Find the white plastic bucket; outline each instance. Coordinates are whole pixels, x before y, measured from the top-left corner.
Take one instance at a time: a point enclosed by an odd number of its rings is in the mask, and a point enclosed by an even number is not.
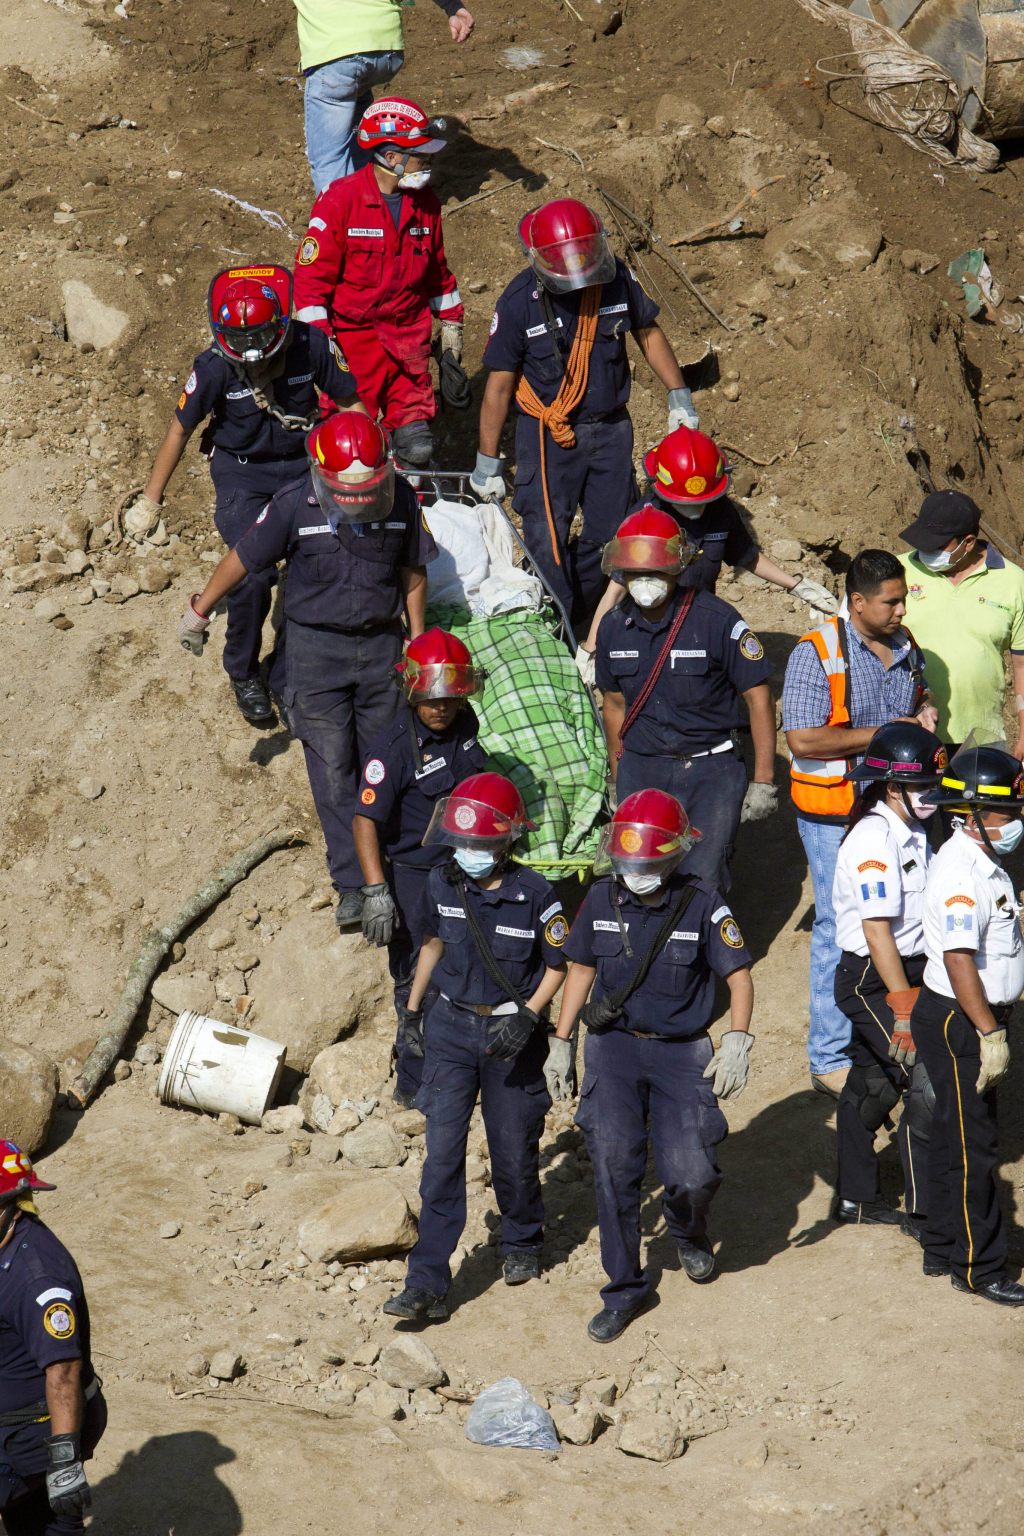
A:
[[[158,1091],[161,1103],[197,1109],[211,1114],[230,1113],[249,1124],[258,1124],[271,1101],[280,1079],[287,1047],[246,1030],[191,1011],[181,1012],[164,1056]]]

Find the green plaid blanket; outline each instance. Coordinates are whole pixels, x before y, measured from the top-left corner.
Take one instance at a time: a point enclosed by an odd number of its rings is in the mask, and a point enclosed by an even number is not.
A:
[[[603,804],[607,762],[604,736],[572,658],[543,615],[522,611],[474,619],[462,609],[440,605],[430,610],[430,620],[458,635],[469,648],[476,665],[485,667],[488,675],[482,699],[472,700],[482,726],[480,738],[493,769],[514,781],[524,798],[528,816],[538,825],[516,848],[525,863],[541,868],[549,861],[570,861],[583,867],[595,854],[598,838],[597,823]]]

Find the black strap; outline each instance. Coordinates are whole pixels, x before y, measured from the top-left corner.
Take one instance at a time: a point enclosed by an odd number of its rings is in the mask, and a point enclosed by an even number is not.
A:
[[[663,950],[676,924],[686,911],[696,892],[695,880],[691,879],[661,924],[651,945],[630,980],[602,1001],[602,1006],[619,1014],[631,996],[644,982],[655,960]]]
[[[422,770],[424,765],[418,737],[418,732],[414,716],[414,708],[411,702],[407,702],[406,713],[407,728],[410,741],[414,765],[414,772],[418,775]]]
[[[508,998],[520,1008],[526,1007],[524,999],[508,979],[492,952],[487,937],[469,900],[466,879],[460,868],[453,861],[449,878],[461,897],[471,937],[490,978]]]
[[[627,926],[624,922],[621,910],[623,898],[621,890],[616,884],[612,891],[612,903],[615,913],[624,950],[627,958],[633,959],[633,951],[629,940]]]
[[[0,1428],[9,1428],[37,1422],[44,1422],[50,1418],[49,1410],[46,1400],[42,1399],[34,1403],[26,1405],[19,1409],[0,1414]]]
[[[538,279],[538,295],[544,326],[552,346],[552,352],[560,371],[564,373],[567,360],[568,346],[554,311],[549,292]]]

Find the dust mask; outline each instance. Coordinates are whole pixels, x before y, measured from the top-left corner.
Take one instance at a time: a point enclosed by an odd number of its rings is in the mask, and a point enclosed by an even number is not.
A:
[[[655,576],[627,576],[627,592],[640,608],[648,609],[658,605],[669,596],[670,584],[666,578]]]
[[[397,183],[397,187],[404,191],[420,190],[429,185],[431,178],[431,170],[427,168],[416,172],[407,172],[400,177]]]
[[[927,569],[934,572],[941,572],[947,570],[959,556],[960,546],[965,542],[961,539],[952,550],[943,549],[938,551],[930,552],[916,551],[916,559]]]
[[[496,864],[496,857],[494,853],[487,850],[471,849],[455,849],[454,855],[455,860],[464,873],[475,879],[483,879],[492,873]]]
[[[937,808],[934,804],[927,803],[924,799],[924,792],[910,790],[907,795],[911,813],[916,820],[924,821],[930,818],[935,812]]]
[[[1019,819],[1003,826],[997,837],[990,836],[993,850],[1000,858],[1008,856],[1017,848],[1024,834],[1024,821]]]
[[[663,882],[660,874],[654,873],[637,873],[623,873],[620,878],[630,892],[639,896],[652,894],[659,889]]]

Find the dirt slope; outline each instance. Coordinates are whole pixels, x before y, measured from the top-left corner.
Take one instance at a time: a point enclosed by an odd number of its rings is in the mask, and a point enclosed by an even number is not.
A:
[[[438,1516],[500,1536],[561,1526],[584,1533],[643,1522],[650,1531],[918,1533],[1016,1532],[1018,1329],[1011,1318],[921,1279],[916,1251],[892,1233],[834,1231],[827,1217],[835,1138],[827,1103],[805,1091],[807,889],[791,819],[745,830],[734,897],[759,954],[756,1068],[722,1154],[728,1177],[715,1213],[724,1273],[704,1291],[686,1283],[662,1234],[651,1248],[662,1305],[604,1353],[583,1332],[600,1284],[586,1164],[563,1115],[550,1121],[552,1265],[543,1283],[513,1294],[496,1285],[485,1184],[475,1193],[455,1316],[429,1338],[455,1386],[476,1387],[509,1372],[555,1397],[594,1375],[642,1375],[646,1331],[688,1373],[714,1430],[665,1468],[622,1456],[609,1433],[554,1460],[464,1451],[458,1404],[391,1424],[329,1402],[337,1373],[320,1348],[325,1333],[355,1325],[370,1342],[388,1338],[377,1312],[397,1273],[379,1265],[360,1288],[295,1267],[295,1225],[333,1176],[328,1167],[255,1130],[238,1137],[155,1103],[157,1067],[138,1064],[80,1119],[62,1111],[47,1169],[62,1185],[47,1209],[87,1271],[113,1422],[95,1467],[97,1530],[214,1536],[359,1522],[377,1530],[433,1531]],[[328,889],[299,752],[283,735],[254,736],[229,709],[214,646],[200,663],[185,659],[172,636],[175,617],[217,550],[206,467],[191,453],[167,501],[168,542],[139,554],[111,549],[104,530],[125,491],[140,482],[203,330],[208,275],[231,260],[290,257],[309,208],[292,7],[170,0],[67,5],[11,0],[0,28],[6,137],[0,180],[3,361],[0,365],[0,596],[5,612],[0,949],[4,1033],[74,1060],[95,1036],[143,934],[239,845],[283,817],[310,831],[311,844],[268,865],[189,938],[174,973],[201,971],[230,999],[238,973],[206,940],[223,926],[265,958],[283,928]],[[464,124],[444,172],[448,250],[468,301],[468,358],[479,359],[494,297],[518,265],[517,217],[552,191],[611,192],[670,240],[726,214],[751,187],[781,176],[746,211],[743,237],[675,249],[700,291],[733,328],[719,326],[650,249],[634,253],[682,355],[717,349],[698,399],[704,421],[748,472],[749,510],[761,541],[802,539],[810,573],[839,572],[859,544],[890,543],[917,495],[897,421],[911,412],[938,475],[969,486],[997,530],[1020,542],[1019,336],[966,322],[946,263],[979,242],[1011,295],[1023,287],[1015,163],[985,181],[949,173],[826,102],[812,65],[846,44],[785,0],[721,8],[700,0],[629,0],[621,28],[604,37],[608,7],[530,3],[482,13],[472,46],[456,53],[431,5],[411,11],[404,89]],[[807,613],[746,583],[726,587],[781,664]],[[1019,1071],[1003,1097],[1006,1200],[1015,1207],[1024,1175]],[[66,339],[67,283],[89,287],[92,319],[123,328],[113,349]],[[190,1354],[237,1347],[248,1367],[238,1386],[214,1389],[186,1375]],[[664,403],[639,364],[634,399],[639,445],[660,435]],[[445,420],[445,463],[471,463],[472,421]],[[419,1147],[414,1137],[398,1177],[414,1198]],[[524,182],[455,213],[450,205],[519,178]],[[278,215],[286,235],[218,192]],[[508,67],[514,48],[543,54],[532,69]],[[165,1040],[169,1017],[155,1006],[143,1022]],[[182,1223],[173,1242],[156,1236],[166,1219]]]

